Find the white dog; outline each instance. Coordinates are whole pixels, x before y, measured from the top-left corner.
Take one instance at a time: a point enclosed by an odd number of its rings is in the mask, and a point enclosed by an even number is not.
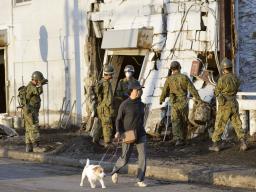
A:
[[[83,186],[83,183],[86,176],[87,176],[89,182],[91,186],[91,188],[95,188],[96,186],[96,181],[99,181],[101,184],[102,188],[106,188],[105,184],[104,183],[103,178],[105,175],[103,168],[99,165],[90,165],[90,162],[88,158],[87,161],[82,173],[81,181],[80,186]]]

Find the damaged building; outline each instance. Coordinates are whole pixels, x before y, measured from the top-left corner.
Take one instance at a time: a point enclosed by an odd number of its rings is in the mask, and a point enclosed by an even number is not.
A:
[[[170,61],[177,60],[182,64],[182,72],[188,75],[194,83],[202,99],[210,104],[214,103],[213,92],[217,79],[221,73],[220,64],[220,60],[225,57],[232,59],[234,64],[234,72],[240,74],[245,71],[244,66],[249,70],[255,68],[239,61],[245,56],[241,52],[245,48],[239,48],[248,46],[243,43],[239,43],[241,38],[246,38],[240,35],[240,31],[245,29],[240,27],[241,14],[245,14],[246,11],[241,11],[238,7],[242,6],[246,9],[251,8],[253,13],[253,8],[251,2],[204,0],[206,1],[188,0],[167,0],[163,1],[145,0],[137,2],[129,1],[116,1],[106,0],[103,2],[92,1],[87,9],[88,17],[89,38],[88,39],[91,74],[99,75],[102,66],[111,63],[115,68],[115,75],[113,81],[113,88],[115,91],[117,83],[123,76],[122,72],[125,65],[130,64],[134,66],[136,70],[135,77],[145,86],[142,98],[147,107],[146,128],[148,133],[154,132],[162,119],[163,107],[167,108],[167,99],[164,104],[160,105],[159,100],[164,83],[169,73]],[[251,123],[252,134],[255,131],[253,127],[255,120],[254,114],[255,104],[254,100],[244,101],[244,96],[240,103],[244,129],[248,129],[250,121]],[[254,91],[248,87],[248,81],[242,80],[242,91]],[[252,108],[246,108],[245,102],[252,102]],[[190,111],[192,111],[192,102],[190,102]],[[241,93],[243,96],[249,93]],[[249,115],[251,120],[247,121]],[[253,76],[246,76],[253,79]],[[251,58],[255,61],[255,57]]]
[[[0,4],[4,11],[0,13],[0,29],[1,89],[1,101],[5,100],[0,107],[1,113],[15,114],[17,103],[17,88],[30,80],[31,73],[35,70],[41,70],[49,80],[49,84],[45,89],[42,99],[41,122],[50,125],[58,121],[60,112],[70,113],[75,124],[79,124],[83,118],[90,114],[90,105],[88,91],[88,87],[93,86],[102,75],[103,66],[111,63],[116,68],[112,84],[114,91],[120,79],[124,77],[123,70],[126,64],[134,65],[135,71],[135,76],[145,87],[142,99],[146,106],[146,128],[148,133],[154,131],[162,119],[163,109],[167,106],[168,99],[160,106],[159,100],[163,86],[168,75],[171,61],[176,60],[182,64],[182,72],[188,75],[194,83],[202,99],[208,103],[214,105],[213,89],[220,73],[219,64],[222,58],[227,57],[234,62],[234,72],[242,79],[240,98],[239,102],[244,129],[250,129],[252,135],[255,131],[256,111],[256,104],[253,92],[256,88],[255,73],[256,69],[254,65],[256,58],[254,45],[256,40],[255,29],[255,13],[256,7],[252,1],[229,0],[225,1],[209,0],[143,0],[139,1],[123,0],[67,0],[63,1],[57,0],[53,2],[49,0],[2,0]],[[192,101],[190,107],[192,112]]]

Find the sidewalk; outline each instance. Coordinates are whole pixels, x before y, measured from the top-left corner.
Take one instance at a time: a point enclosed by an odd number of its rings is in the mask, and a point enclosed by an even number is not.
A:
[[[173,163],[167,166],[153,165],[154,163],[149,160],[147,168],[147,172],[146,176],[158,179],[179,181],[186,182],[198,183],[202,183],[216,185],[220,185],[230,187],[237,187],[249,189],[256,190],[256,168],[249,168],[237,166],[225,165],[207,165],[185,164]],[[44,163],[58,164],[59,165],[81,167],[82,169],[83,165],[80,162],[81,159],[68,158],[66,157],[56,155],[33,153],[26,153],[22,151],[10,149],[6,147],[0,147],[0,157],[5,158],[10,158],[22,160],[34,161]],[[136,164],[129,164],[124,172],[132,175],[136,174]],[[112,163],[102,162],[101,164],[107,172],[112,170],[113,165]],[[92,162],[93,164],[98,162],[96,161]]]

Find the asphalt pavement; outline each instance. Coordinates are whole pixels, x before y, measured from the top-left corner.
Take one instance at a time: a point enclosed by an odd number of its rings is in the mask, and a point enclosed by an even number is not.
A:
[[[107,176],[105,179],[106,189],[101,189],[99,184],[97,185],[97,189],[91,189],[87,180],[85,182],[85,186],[81,187],[79,186],[82,169],[78,168],[45,164],[16,160],[9,159],[5,158],[0,158],[0,192],[43,192],[47,191],[54,192],[79,192],[90,191],[129,192],[137,191],[144,192],[165,192],[169,191],[174,192],[229,192],[233,191],[236,192],[247,192],[248,190],[225,188],[218,188],[213,186],[201,185],[197,185],[177,182],[163,181],[158,180],[146,179],[146,183],[148,183],[148,187],[144,188],[140,188],[135,186],[136,178],[125,175],[121,175],[118,184],[114,184],[111,182],[111,178]]]

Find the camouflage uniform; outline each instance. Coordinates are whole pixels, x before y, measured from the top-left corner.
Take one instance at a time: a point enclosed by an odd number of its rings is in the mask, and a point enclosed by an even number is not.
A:
[[[169,96],[170,98],[171,112],[172,130],[173,138],[175,141],[182,140],[186,139],[187,132],[188,110],[188,98],[187,100],[188,90],[196,99],[197,100],[201,100],[196,89],[190,80],[186,75],[179,73],[172,75],[168,77],[163,88],[162,93],[160,99],[160,103],[164,102],[165,98]]]
[[[40,95],[43,93],[43,89],[42,86],[38,87],[32,84],[32,82],[31,82],[27,85],[26,92],[26,105],[24,109],[24,113],[25,129],[25,142],[26,144],[30,144],[39,143],[39,136],[40,138],[39,129],[39,119],[38,121],[39,112],[41,101]]]
[[[235,130],[238,138],[239,140],[245,138],[245,134],[242,128],[242,124],[239,115],[239,108],[238,103],[236,99],[236,94],[238,90],[240,83],[237,77],[231,73],[227,73],[229,74],[224,74],[218,81],[214,93],[217,98],[218,102],[218,112],[216,118],[215,125],[215,129],[213,134],[212,139],[213,142],[217,142],[221,139],[221,135],[223,134],[225,127],[225,126],[230,118],[231,123]]]
[[[110,80],[108,80],[102,79],[97,86],[96,90],[98,98],[98,102],[97,111],[98,116],[101,122],[103,135],[104,139],[104,143],[110,143],[111,141],[112,132],[113,128],[112,122],[113,112],[113,95],[112,86]],[[93,140],[98,141],[101,136],[102,132],[98,132]]]
[[[120,97],[124,100],[129,97],[128,92],[128,84],[131,82],[138,81],[133,77],[129,78],[131,79],[124,78],[119,81],[116,91],[116,95],[119,97]]]

